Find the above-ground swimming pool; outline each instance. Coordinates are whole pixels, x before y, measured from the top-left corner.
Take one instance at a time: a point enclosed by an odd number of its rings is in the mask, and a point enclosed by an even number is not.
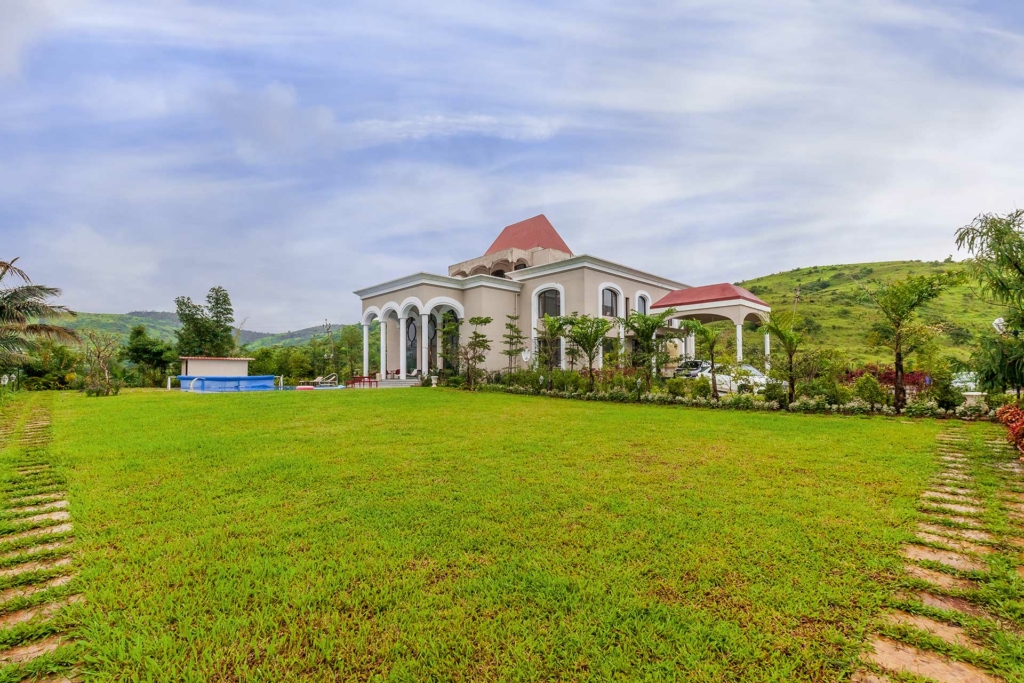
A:
[[[270,391],[276,389],[275,376],[271,375],[264,376],[212,377],[178,375],[182,391],[188,391],[214,393],[256,391]]]

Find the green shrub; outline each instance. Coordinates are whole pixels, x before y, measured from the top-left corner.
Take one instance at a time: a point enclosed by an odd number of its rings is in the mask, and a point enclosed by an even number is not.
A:
[[[697,399],[710,399],[712,395],[712,386],[709,378],[705,376],[701,376],[689,381],[693,382],[690,387],[690,397]]]
[[[883,388],[875,377],[869,373],[865,373],[854,383],[853,393],[856,398],[870,405],[885,405],[889,403],[889,396],[887,391]]]
[[[433,382],[431,376],[425,374],[421,379],[421,387],[433,387]]]
[[[938,417],[941,410],[937,402],[919,398],[907,404],[905,411],[905,415],[912,417]]]
[[[990,392],[985,395],[985,403],[990,409],[995,410],[1006,405],[1009,405],[1016,402],[1016,396],[1002,392]]]
[[[694,381],[692,380],[677,378],[671,378],[666,381],[665,384],[667,390],[670,395],[674,397],[685,397],[690,395],[690,384]]]

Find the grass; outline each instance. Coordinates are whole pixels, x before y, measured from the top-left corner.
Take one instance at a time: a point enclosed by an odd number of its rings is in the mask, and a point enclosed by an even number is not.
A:
[[[468,395],[441,389],[205,396],[149,391],[96,400],[69,393],[28,396],[5,411],[52,409],[54,442],[49,451],[68,483],[84,603],[68,608],[83,659],[97,680],[254,681],[392,680],[548,680],[843,681],[855,667],[860,645],[897,582],[899,543],[910,538],[918,496],[936,467],[934,437],[943,425],[930,421],[778,415],[577,402],[494,394]],[[0,454],[3,469],[19,455],[10,444]]]
[[[791,309],[795,291],[799,285],[801,293],[798,311],[803,318],[813,320],[820,328],[808,334],[810,345],[816,347],[837,348],[847,353],[853,361],[892,364],[892,356],[884,351],[867,347],[865,338],[870,326],[878,317],[877,309],[863,295],[862,285],[870,285],[872,280],[884,282],[916,275],[926,275],[948,270],[960,270],[963,266],[956,263],[909,261],[884,262],[803,268],[753,279],[740,283],[774,307]],[[930,324],[953,324],[962,330],[960,339],[941,334],[937,340],[942,353],[964,359],[968,358],[979,334],[991,328],[992,321],[1006,312],[1001,307],[991,305],[977,296],[973,284],[952,288],[922,308],[921,319]]]

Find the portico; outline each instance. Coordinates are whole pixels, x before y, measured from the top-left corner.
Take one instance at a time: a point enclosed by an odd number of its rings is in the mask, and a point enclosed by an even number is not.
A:
[[[735,326],[737,363],[743,362],[743,327],[745,322],[758,322],[771,310],[768,305],[746,289],[732,284],[722,283],[673,291],[651,306],[654,313],[674,308],[675,313],[670,319],[674,328],[680,328],[682,320],[691,319],[705,323],[719,321],[729,321]],[[694,335],[690,334],[683,338],[683,359],[694,359],[696,352]],[[770,340],[768,335],[764,335],[764,350],[766,360],[770,355]]]

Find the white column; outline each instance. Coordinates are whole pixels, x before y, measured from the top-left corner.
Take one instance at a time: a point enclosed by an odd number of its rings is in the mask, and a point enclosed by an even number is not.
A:
[[[421,362],[420,367],[421,373],[421,377],[429,374],[429,321],[430,317],[428,313],[423,313],[421,316]]]
[[[598,354],[596,360],[596,369],[599,370],[603,369],[603,357],[604,353],[603,348],[603,344],[599,347]]]
[[[370,327],[367,323],[362,325],[363,331],[363,376],[369,376],[369,331]]]
[[[563,371],[567,369],[566,344],[566,340],[565,337],[559,337],[558,341],[560,349],[560,367]]]
[[[686,354],[688,360],[695,360],[696,352],[696,345],[695,334],[691,332],[687,335],[686,340]]]
[[[387,324],[386,320],[382,318],[380,321],[380,371],[381,379],[385,379],[387,370]]]
[[[736,358],[738,363],[742,362],[743,358],[743,351],[742,347],[743,339],[743,324],[736,324]]]
[[[764,347],[765,363],[765,367],[766,373],[770,368],[770,334],[764,334]]]
[[[399,340],[400,370],[399,379],[406,380],[407,370],[407,317],[401,317],[398,319],[399,329]]]

